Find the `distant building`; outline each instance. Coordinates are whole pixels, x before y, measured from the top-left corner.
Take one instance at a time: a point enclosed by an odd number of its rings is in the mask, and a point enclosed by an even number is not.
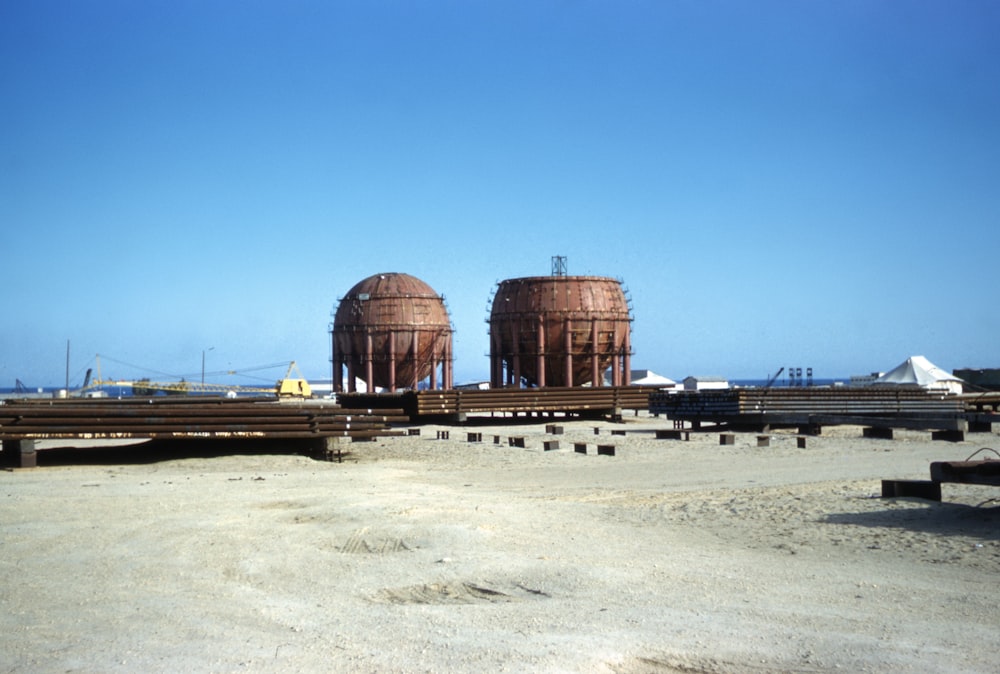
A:
[[[709,390],[726,389],[730,388],[729,382],[726,378],[717,376],[688,376],[683,381],[683,387],[685,391],[694,391]]]
[[[456,385],[454,389],[461,390],[489,390],[491,386],[489,381],[476,381]]]
[[[878,379],[885,374],[882,372],[873,372],[867,375],[852,375],[850,378],[850,386],[867,386],[875,383]]]
[[[961,368],[953,370],[953,374],[971,385],[975,389],[982,389],[994,391],[1000,391],[1000,368],[984,368],[980,369],[970,368]]]

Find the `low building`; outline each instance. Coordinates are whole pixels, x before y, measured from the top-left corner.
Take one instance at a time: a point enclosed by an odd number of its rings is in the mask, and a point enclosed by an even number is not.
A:
[[[994,391],[1000,391],[1000,368],[962,368],[953,370],[954,375],[968,383],[975,390],[980,389]]]
[[[717,376],[688,376],[683,381],[683,387],[685,391],[717,390],[730,388],[729,382],[726,378]]]
[[[867,386],[873,384],[886,373],[882,372],[873,372],[867,375],[851,375],[850,380],[850,386]]]

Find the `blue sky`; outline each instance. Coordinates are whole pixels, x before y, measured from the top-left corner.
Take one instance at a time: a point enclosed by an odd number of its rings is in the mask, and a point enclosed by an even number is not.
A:
[[[991,286],[1000,240],[1000,2],[977,1],[556,1],[293,2],[0,0],[0,240],[3,262],[0,386],[63,384],[67,341],[72,342],[71,383],[102,353],[104,376],[196,375],[204,352],[208,374],[296,360],[308,378],[329,377],[329,322],[337,302],[358,280],[392,270],[418,276],[446,297],[454,326],[457,381],[488,378],[488,303],[498,280],[549,273],[551,256],[566,255],[570,273],[623,278],[634,305],[633,365],[678,378],[693,374],[757,379],[785,366],[812,367],[819,378],[888,369],[918,353],[942,367],[1000,367],[1000,324]]]

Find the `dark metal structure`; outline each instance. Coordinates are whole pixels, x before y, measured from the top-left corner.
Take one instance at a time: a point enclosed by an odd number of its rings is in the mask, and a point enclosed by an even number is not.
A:
[[[622,284],[611,277],[555,275],[549,276],[517,278],[500,282],[492,302],[489,322],[490,335],[491,384],[494,388],[527,386],[536,387],[573,387],[589,383],[596,387],[603,385],[603,372],[611,367],[611,386],[621,386],[630,384],[631,336],[630,332],[631,314]]]
[[[333,386],[335,391],[342,392],[345,366],[347,371],[348,391],[355,391],[357,378],[364,379],[368,391],[374,391],[378,386],[395,392],[398,388],[417,388],[419,383],[428,378],[432,389],[453,387],[452,327],[444,299],[420,279],[404,273],[383,273],[371,276],[356,284],[338,304],[332,329]]]

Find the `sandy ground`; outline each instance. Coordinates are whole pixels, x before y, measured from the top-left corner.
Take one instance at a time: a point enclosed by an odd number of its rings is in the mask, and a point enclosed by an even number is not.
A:
[[[41,468],[0,472],[0,672],[310,672],[333,671],[390,672],[997,672],[1000,666],[1000,488],[944,485],[944,502],[878,498],[881,478],[926,478],[931,460],[963,460],[982,446],[1000,449],[998,435],[978,434],[961,443],[931,442],[928,433],[898,432],[895,440],[863,439],[859,427],[830,428],[799,450],[792,435],[775,436],[770,447],[757,448],[755,435],[740,433],[734,446],[720,446],[717,432],[693,436],[690,442],[654,439],[653,429],[670,427],[667,421],[643,416],[620,423],[564,421],[565,435],[547,436],[545,423],[512,426],[422,427],[422,435],[347,444],[344,463],[327,463],[296,455],[171,456],[147,463],[119,463],[137,452],[123,449],[103,466],[70,462],[59,452],[40,453]],[[616,445],[616,456],[596,456],[597,443]],[[507,447],[507,436],[525,435],[526,449]],[[545,439],[559,439],[560,450],[542,451]],[[589,443],[587,456],[573,452],[575,442]],[[469,432],[482,432],[485,443],[467,442]]]

